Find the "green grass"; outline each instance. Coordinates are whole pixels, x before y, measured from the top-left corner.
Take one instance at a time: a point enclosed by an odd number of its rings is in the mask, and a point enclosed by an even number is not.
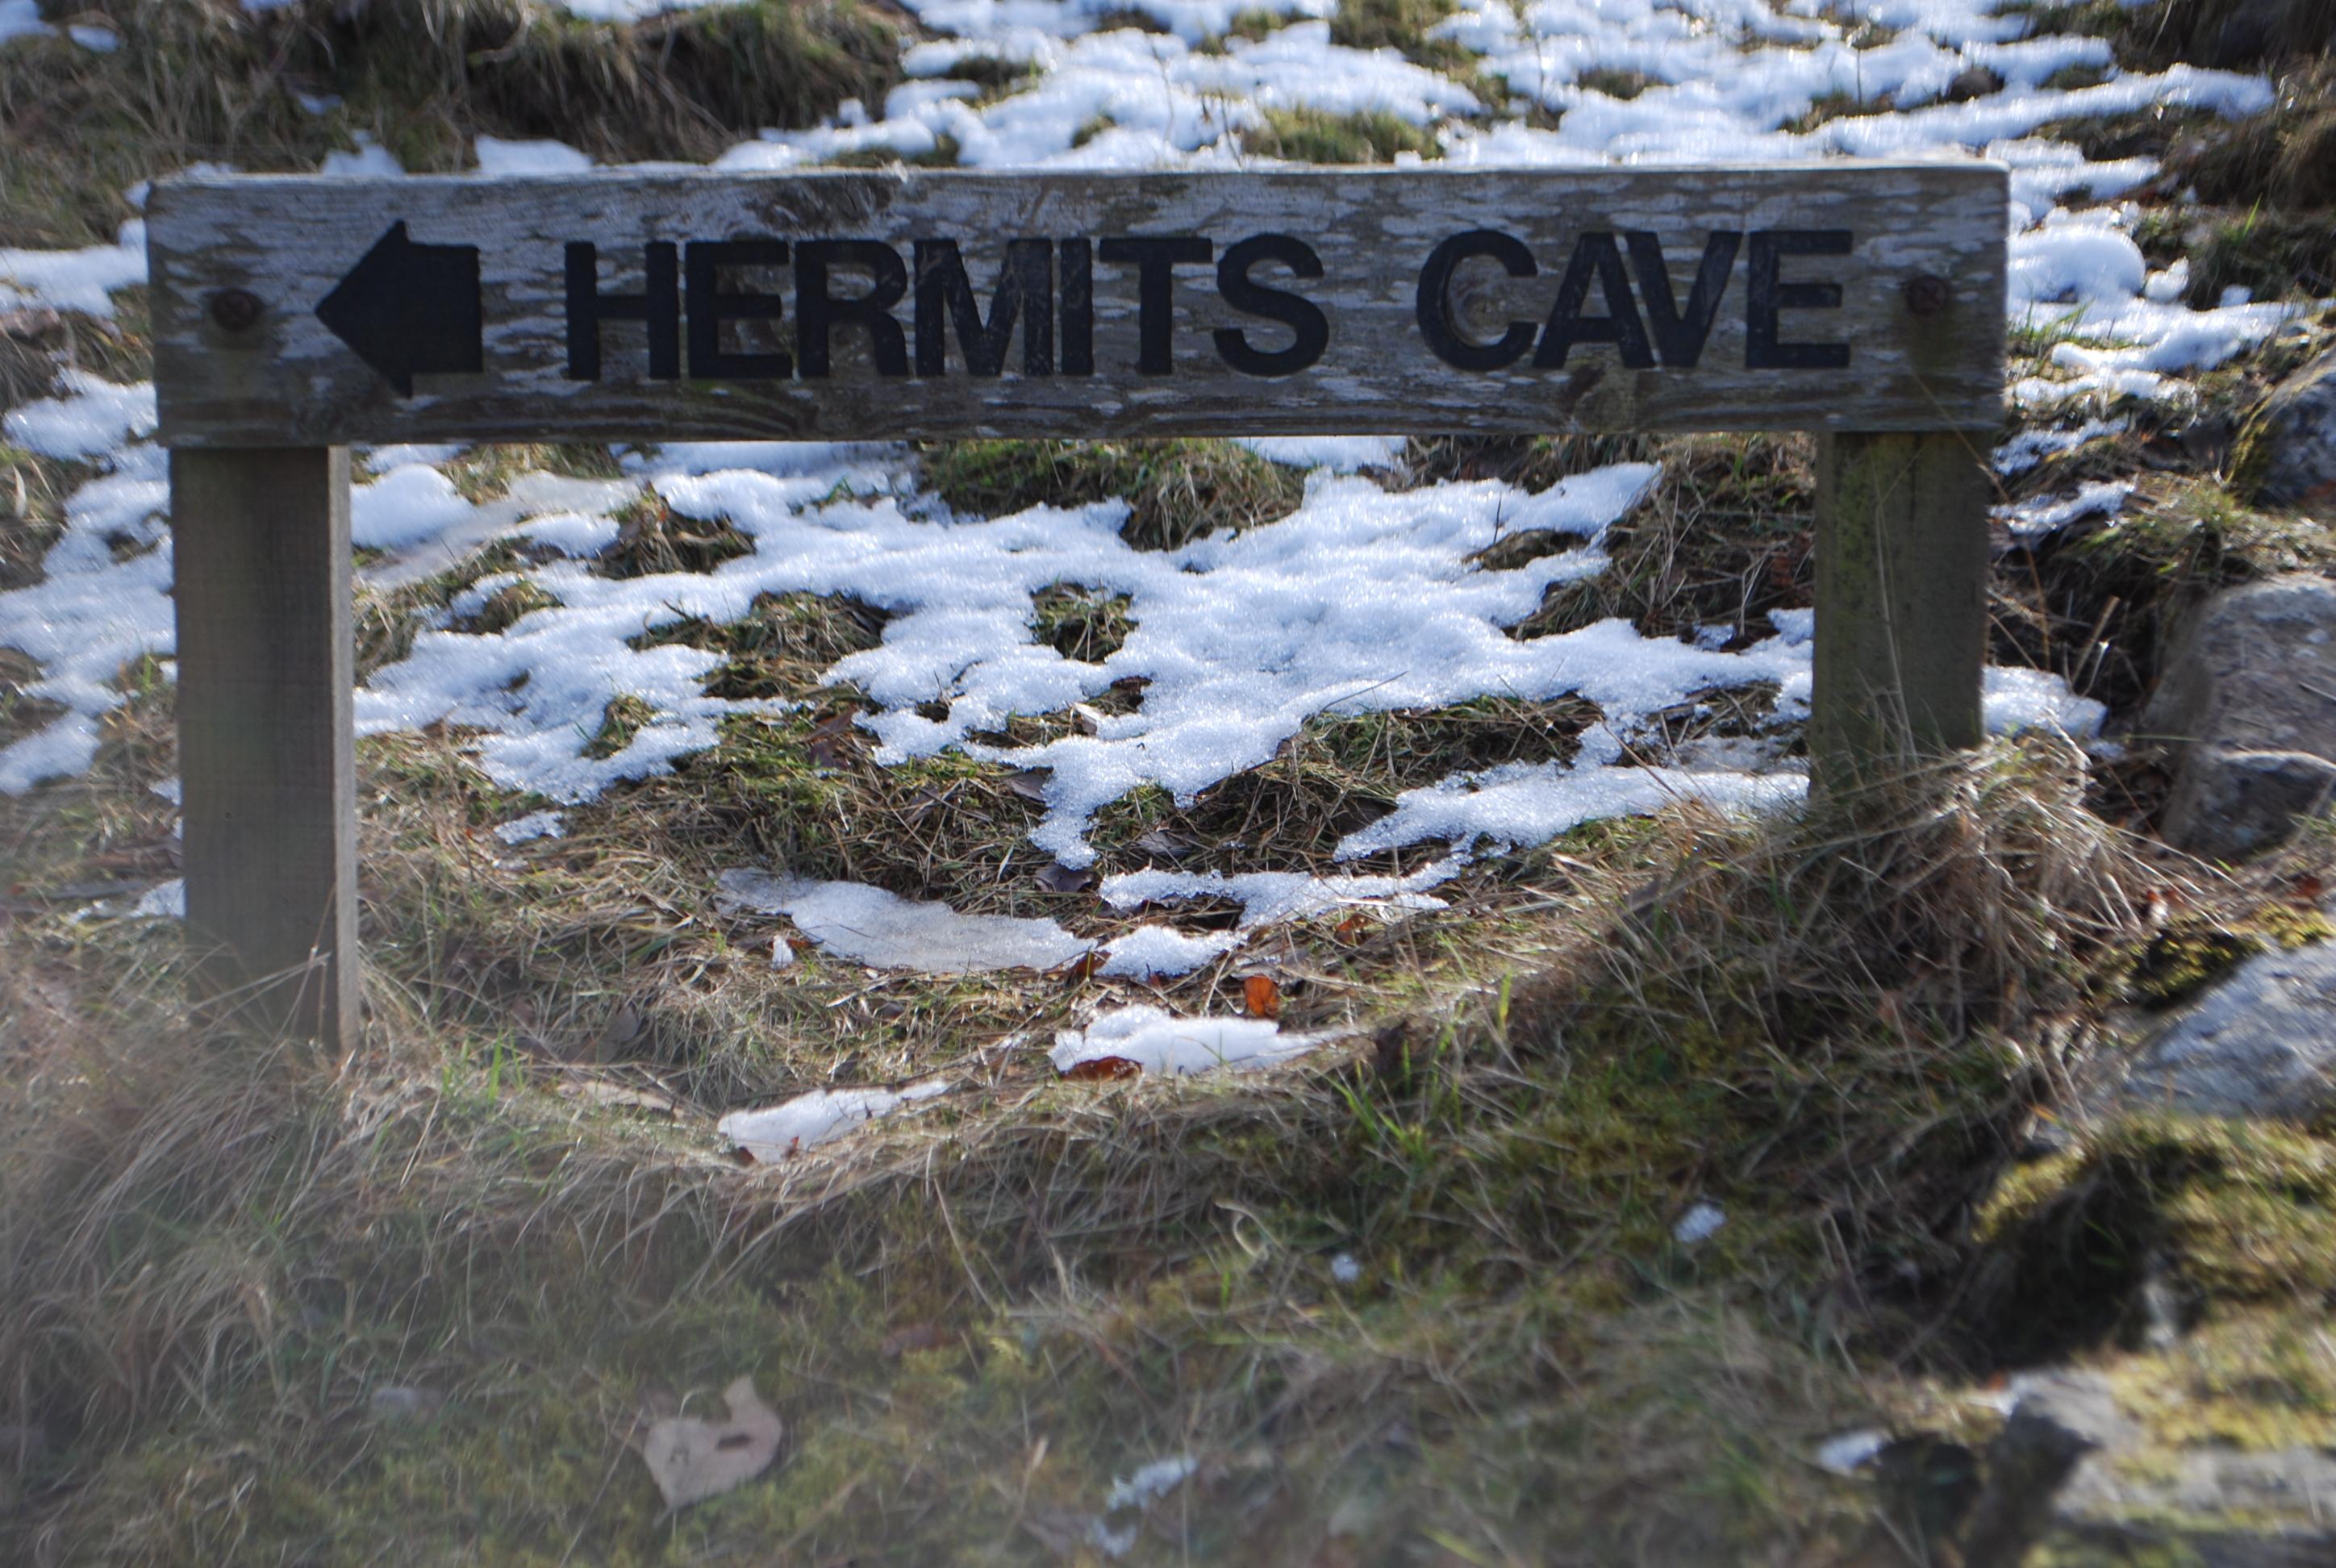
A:
[[[1242,149],[1253,154],[1309,164],[1347,165],[1391,162],[1397,153],[1413,153],[1426,159],[1440,155],[1441,146],[1434,131],[1382,110],[1340,115],[1307,109],[1266,110],[1261,122],[1241,133]]]
[[[1203,534],[1251,527],[1286,516],[1302,498],[1303,474],[1269,461],[1227,440],[1092,442],[975,440],[928,446],[921,454],[926,481],[936,496],[951,508],[994,516],[1041,504],[1073,506],[1124,499],[1130,511],[1122,535],[1139,549],[1173,549]]]
[[[78,1070],[56,1095],[0,1105],[5,1174],[11,1415],[43,1431],[26,1510],[0,1515],[0,1532],[37,1523],[76,1556],[680,1562],[740,1553],[934,1561],[971,1542],[1015,1562],[1100,1513],[1113,1476],[1189,1451],[1196,1476],[1143,1523],[1160,1553],[1234,1563],[1298,1562],[1360,1534],[1406,1553],[1456,1544],[1491,1562],[1599,1563],[1652,1535],[1702,1561],[1750,1544],[1795,1559],[1859,1534],[1867,1502],[1797,1456],[1892,1398],[1867,1368],[1921,1318],[1860,1314],[1815,1341],[1789,1328],[1829,1295],[1838,1261],[1815,1217],[1868,1257],[1943,1281],[1966,1266],[1954,1234],[1932,1228],[1941,1194],[1984,1181],[2030,1090],[2000,1029],[2066,1001],[2113,921],[2116,845],[2070,814],[2064,759],[2003,754],[1844,856],[1825,820],[1761,830],[1690,817],[1609,833],[1591,881],[1430,957],[1478,998],[1456,1013],[1391,1018],[1372,1042],[1264,1081],[1089,1086],[1037,1081],[1010,1056],[938,1108],[794,1167],[744,1174],[707,1157],[706,1112],[686,1095],[680,1125],[564,1097],[562,1085],[674,1072],[662,1022],[624,1032],[588,1003],[570,1023],[506,1000],[501,1028],[417,1023],[403,984],[383,991],[360,1067],[171,1034],[166,967],[116,1000],[125,1015],[46,1025],[34,1048]],[[629,1447],[646,1420],[748,1374],[789,1425],[780,1467],[726,1497],[666,1518]],[[492,985],[474,944],[509,920],[432,856],[440,894],[389,889],[435,942],[436,989]],[[719,957],[680,927],[647,956],[637,916],[610,910],[603,940],[630,940],[635,957],[571,959],[577,979]],[[397,755],[401,799],[444,796],[420,740]],[[1698,1198],[1729,1215],[1710,1243],[1682,1248],[1669,1226]],[[0,1018],[30,1018],[33,969],[9,969]],[[555,1047],[563,1028],[594,1027],[619,1054]],[[377,1410],[382,1388],[421,1390],[418,1417]],[[415,957],[393,940],[375,963],[411,975]],[[2027,867],[2010,899],[1988,890],[1999,868]],[[875,1022],[855,1048],[890,1060]],[[949,1060],[947,1028],[915,1048]]]

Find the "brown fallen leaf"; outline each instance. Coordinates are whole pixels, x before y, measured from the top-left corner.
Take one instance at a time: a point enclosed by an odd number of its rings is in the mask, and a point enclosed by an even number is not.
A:
[[[1051,778],[1051,770],[1040,768],[1019,770],[1007,775],[1003,781],[1009,792],[1027,799],[1043,803],[1046,798],[1046,787]]]
[[[751,1378],[738,1378],[724,1391],[729,1419],[718,1423],[684,1416],[654,1423],[644,1439],[641,1454],[670,1509],[731,1491],[768,1466],[777,1452],[784,1428],[778,1416],[760,1400]]]
[[[1047,891],[1060,893],[1074,893],[1083,891],[1095,881],[1092,870],[1069,867],[1057,861],[1051,862],[1037,873],[1036,880],[1040,887]]]
[[[1168,828],[1154,828],[1131,841],[1129,848],[1148,856],[1171,860],[1179,860],[1191,854],[1201,847],[1199,841]]]
[[[1105,1081],[1140,1077],[1143,1069],[1139,1064],[1129,1058],[1111,1056],[1104,1056],[1078,1062],[1065,1069],[1061,1075],[1064,1079],[1075,1081]]]
[[[1251,975],[1243,979],[1243,1007],[1251,1017],[1267,1020],[1278,1019],[1281,1010],[1281,1000],[1278,984],[1272,977],[1266,975]]]
[[[814,727],[806,743],[806,749],[815,765],[831,769],[845,767],[851,762],[856,735],[855,719],[860,710],[855,707],[832,716]]]
[[[1102,949],[1091,949],[1064,967],[1059,972],[1063,979],[1069,984],[1082,984],[1095,977],[1107,959]]]

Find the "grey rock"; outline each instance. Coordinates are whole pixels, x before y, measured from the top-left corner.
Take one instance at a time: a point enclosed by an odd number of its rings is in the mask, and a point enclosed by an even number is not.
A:
[[[2233,477],[2261,503],[2336,514],[2336,351],[2324,355],[2282,382],[2251,417],[2240,434]]]
[[[2112,1562],[2167,1560],[2217,1568],[2300,1568],[2336,1562],[2336,1457],[2306,1446],[2255,1453],[2220,1446],[2160,1447],[2118,1407],[2107,1380],[2098,1373],[2061,1371],[2022,1378],[2019,1404],[1988,1453],[1989,1478],[1963,1540],[1963,1562],[2002,1568],[2022,1563],[2039,1544],[2097,1547]]]
[[[2195,852],[2232,859],[2273,846],[2291,833],[2297,816],[2322,808],[2336,783],[2336,584],[2312,574],[2288,574],[2224,590],[2202,605],[2174,640],[2158,688],[2142,714],[2136,735],[2165,741],[2175,753],[2175,781],[2160,825],[2166,840]]]
[[[2208,1115],[2253,1115],[2309,1119],[2336,1104],[2336,944],[2321,944],[2294,950],[2261,953],[2246,960],[2205,996],[2167,1021],[2142,1048],[2116,1090],[2116,1098],[2128,1105]]]
[[[1972,1510],[1963,1545],[1963,1558],[1971,1563],[2017,1564],[2055,1524],[2062,1493],[2086,1456],[2104,1449],[2117,1451],[2132,1446],[2137,1438],[2131,1423],[2122,1416],[2105,1380],[2091,1373],[2054,1373],[2033,1379],[1988,1452],[1988,1480]]]
[[[2176,793],[2168,800],[2167,822],[2180,823],[2180,842],[2190,852],[2218,860],[2237,861],[2276,846],[2292,835],[2297,821],[2322,810],[2336,787],[2336,763],[2303,751],[2239,751],[2218,747],[2199,747],[2187,758]]]

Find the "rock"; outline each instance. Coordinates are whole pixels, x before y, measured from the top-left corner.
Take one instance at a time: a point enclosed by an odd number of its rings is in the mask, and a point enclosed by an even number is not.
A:
[[[2336,351],[2329,352],[2283,380],[2248,420],[2239,436],[2232,472],[2234,482],[2261,504],[2295,508],[2336,515]]]
[[[1964,1563],[2012,1568],[2045,1544],[2054,1563],[2178,1562],[2207,1568],[2294,1568],[2336,1562],[2336,1527],[2321,1519],[2322,1500],[2336,1495],[2336,1458],[2307,1446],[2253,1452],[2220,1446],[2158,1446],[2119,1407],[2107,1378],[2097,1373],[2061,1371],[2021,1379],[2020,1403],[1988,1453],[1989,1479],[1962,1544]]]
[[[2226,589],[2205,601],[2174,639],[2158,688],[2141,715],[2136,735],[2166,741],[2175,750],[2175,779],[2161,820],[2161,833],[2177,846],[2216,858],[2237,858],[2272,846],[2289,835],[2298,816],[2321,808],[2336,781],[2336,584],[2312,574],[2288,574]]]
[[[1972,1509],[1963,1550],[1964,1560],[1974,1564],[2016,1564],[2053,1525],[2059,1495],[2082,1459],[2098,1449],[2128,1447],[2134,1441],[2133,1428],[2118,1410],[2106,1380],[2094,1374],[2063,1373],[2039,1378],[2021,1397],[2002,1431],[1988,1449],[1988,1480]]]
[[[2336,762],[2301,751],[2250,751],[2203,746],[2188,759],[2167,813],[2167,835],[2195,852],[2218,860],[2237,861],[2278,845],[2291,836],[2298,821],[2322,809],[2336,785]]]
[[[2259,1115],[2310,1119],[2336,1105],[2336,944],[2321,944],[2290,951],[2263,952],[2247,959],[2197,1002],[2173,1018],[2141,1050],[2117,1090],[2117,1098],[2129,1105],[2212,1115]]]

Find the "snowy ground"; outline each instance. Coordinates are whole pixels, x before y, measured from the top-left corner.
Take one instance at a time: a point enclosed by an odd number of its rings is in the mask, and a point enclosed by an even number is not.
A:
[[[1157,553],[1119,539],[1122,502],[958,518],[923,493],[910,455],[897,448],[771,443],[624,449],[619,481],[523,476],[499,499],[473,504],[447,478],[452,449],[383,449],[365,455],[354,525],[375,589],[426,578],[500,537],[524,541],[531,565],[476,581],[357,694],[358,724],[369,735],[447,722],[472,735],[476,765],[514,795],[511,841],[558,829],[533,808],[586,801],[711,745],[725,716],[772,707],[705,694],[717,654],[629,641],[685,616],[734,621],[763,593],[846,594],[891,614],[881,644],[828,672],[866,692],[883,762],[953,750],[1048,774],[1037,845],[1070,868],[1089,863],[1094,813],[1145,784],[1189,797],[1266,760],[1315,716],[1581,695],[1603,713],[1572,764],[1507,766],[1423,787],[1339,847],[1340,859],[1437,839],[1455,852],[1537,844],[1588,819],[1653,809],[1689,794],[1753,808],[1794,799],[1801,780],[1752,755],[1706,769],[1633,766],[1630,744],[1648,715],[1713,689],[1774,682],[1780,734],[1804,712],[1810,670],[1807,614],[1682,641],[1648,638],[1620,619],[1523,642],[1504,633],[1539,607],[1547,587],[1603,570],[1602,534],[1655,480],[1649,465],[1607,467],[1537,495],[1493,481],[1391,492],[1363,473],[1390,453],[1379,441],[1259,443],[1273,460],[1311,468],[1303,505],[1282,521]],[[2185,380],[2265,338],[2289,313],[2234,297],[2203,312],[2179,303],[2185,278],[2146,267],[2119,196],[2158,172],[2146,159],[2099,163],[2031,133],[2045,123],[2165,104],[2249,114],[2272,101],[2263,80],[2177,66],[2156,76],[2120,73],[2101,40],[2035,36],[1982,0],[1867,0],[1838,15],[1816,0],[1467,1],[1436,33],[1464,46],[1513,96],[1487,104],[1453,75],[1329,43],[1324,0],[1277,0],[1278,31],[1204,48],[1241,9],[1229,0],[1136,0],[1167,32],[1094,29],[1119,0],[909,0],[935,39],[910,50],[908,81],[882,106],[847,105],[830,126],[748,140],[717,161],[734,170],[786,170],[876,147],[915,157],[949,140],[968,167],[1145,168],[1249,165],[1239,135],[1272,109],[1382,112],[1435,131],[1448,165],[1568,167],[1621,161],[1990,156],[2014,170],[2010,309],[2016,325],[2057,324],[2051,371],[2015,388],[2037,425],[1997,456],[2007,473],[2096,433],[2109,400],[2184,398]],[[0,641],[39,663],[26,693],[63,712],[0,752],[0,791],[21,792],[89,766],[127,663],[172,650],[168,499],[151,391],[63,370],[51,396],[5,415],[9,443],[90,466],[38,583],[0,596]],[[593,570],[623,508],[652,490],[682,518],[729,523],[754,549],[710,570],[620,579]],[[142,234],[132,222],[116,245],[65,254],[0,250],[0,304],[107,315],[112,292],[143,279]],[[1033,638],[1033,594],[1058,583],[1127,596],[1134,631],[1102,663],[1075,662]],[[2101,710],[2034,671],[1990,675],[1990,724],[2095,729]],[[1148,682],[1138,707],[1035,748],[981,745],[1008,714],[1057,713],[1134,676]],[[1145,888],[1105,884],[1114,908],[1231,891],[1253,912],[1341,896],[1317,878],[1248,893],[1188,872],[1160,872]],[[1237,940],[1149,926],[1109,948],[1118,973],[1176,972]],[[480,141],[482,176],[584,167],[572,148]],[[2119,509],[2125,490],[2103,485],[2006,516],[2022,531]],[[494,634],[457,629],[462,618],[522,578],[550,602]],[[1501,536],[1531,528],[1569,536],[1571,547],[1505,571],[1470,559]],[[830,883],[787,893],[799,925],[856,926],[861,895]],[[971,57],[1028,63],[1028,85],[994,102],[946,73]],[[653,716],[615,755],[588,757],[585,744],[618,696],[641,700]],[[1792,130],[1818,101],[1841,95],[1894,107]],[[332,158],[326,172],[395,173],[378,146]],[[1583,83],[1594,72],[1638,72],[1650,83],[1626,100]],[[41,25],[24,0],[0,0],[0,39]],[[589,18],[637,15],[639,0],[570,0]],[[2044,83],[2080,65],[2106,79],[2071,90]],[[1899,30],[1868,48],[1849,42],[1865,23]],[[1039,931],[1047,956],[1085,945]],[[1974,66],[2003,85],[1968,95]]]

